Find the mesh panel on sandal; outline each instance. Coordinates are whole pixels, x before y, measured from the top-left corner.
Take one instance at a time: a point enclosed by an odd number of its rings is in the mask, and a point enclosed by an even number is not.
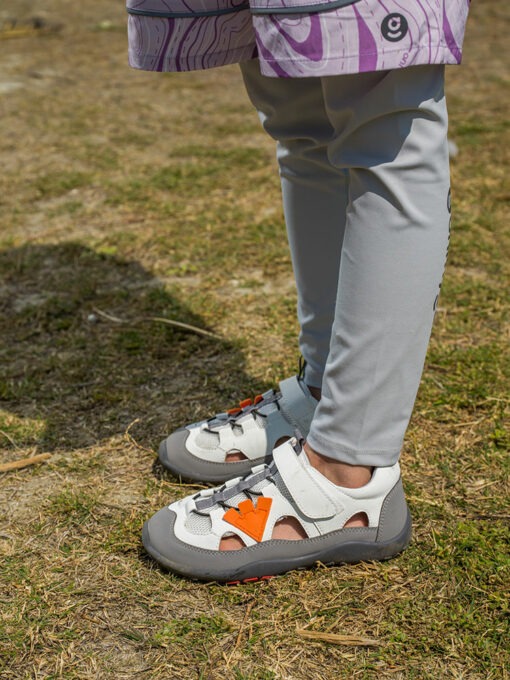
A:
[[[212,432],[208,430],[201,430],[197,436],[196,440],[199,445],[205,448],[214,449],[219,445],[220,437],[216,432]]]
[[[200,514],[195,512],[191,512],[187,518],[185,524],[186,528],[192,533],[199,535],[206,535],[210,533],[212,526],[211,518],[207,515]]]
[[[249,499],[250,497],[247,493],[243,492],[240,492],[240,493],[236,495],[229,499],[228,500],[227,505],[232,507],[236,507],[242,502]]]

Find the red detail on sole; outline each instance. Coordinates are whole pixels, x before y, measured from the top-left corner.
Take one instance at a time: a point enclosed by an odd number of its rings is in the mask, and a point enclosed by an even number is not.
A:
[[[253,583],[258,582],[267,581],[275,577],[272,575],[265,575],[267,576],[256,577],[252,577],[241,580],[233,581],[226,582],[226,585],[237,585]]]

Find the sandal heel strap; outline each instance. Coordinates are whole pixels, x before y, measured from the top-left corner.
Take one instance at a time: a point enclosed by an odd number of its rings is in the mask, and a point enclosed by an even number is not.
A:
[[[316,409],[317,403],[313,397],[306,395],[300,385],[300,382],[297,376],[293,376],[280,382],[279,387],[281,398],[279,402],[280,408],[286,419],[302,432],[308,432]]]

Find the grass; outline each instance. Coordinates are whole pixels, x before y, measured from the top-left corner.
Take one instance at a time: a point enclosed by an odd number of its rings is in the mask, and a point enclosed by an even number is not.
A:
[[[155,447],[162,436],[183,423],[197,420],[269,387],[297,368],[295,294],[281,210],[273,144],[260,129],[235,68],[168,76],[137,73],[125,67],[124,10],[104,0],[78,5],[52,0],[43,9],[66,25],[59,35],[6,41],[0,57],[5,79],[22,85],[2,95],[0,202],[0,463],[48,451],[52,456],[45,464],[0,475],[0,500],[5,514],[0,530],[0,672],[1,678],[271,680],[360,678],[504,680],[509,677],[510,538],[508,396],[508,282],[509,278],[507,64],[502,25],[510,21],[509,9],[495,0],[473,5],[463,68],[448,71],[451,135],[461,150],[452,164],[453,220],[449,259],[425,371],[403,455],[404,481],[416,528],[410,548],[395,561],[292,573],[265,583],[236,588],[193,583],[160,571],[140,547],[140,528],[145,519],[164,504],[198,489],[173,478],[155,464]],[[214,332],[221,340],[202,337],[152,320],[164,316]],[[377,646],[355,647],[327,643],[325,633],[373,638]],[[34,11],[28,0],[15,4],[20,19]],[[304,629],[320,636],[312,641],[299,633]]]

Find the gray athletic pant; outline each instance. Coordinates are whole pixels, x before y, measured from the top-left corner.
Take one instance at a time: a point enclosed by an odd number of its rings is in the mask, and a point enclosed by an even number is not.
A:
[[[297,287],[301,353],[306,361],[305,382],[323,390],[307,440],[312,448],[327,456],[356,465],[387,466],[397,462],[419,384],[446,258],[449,235],[449,170],[447,140],[447,115],[444,94],[444,66],[423,66],[385,72],[298,79],[261,77],[257,60],[240,65],[248,92],[266,131],[276,140],[286,222]]]

